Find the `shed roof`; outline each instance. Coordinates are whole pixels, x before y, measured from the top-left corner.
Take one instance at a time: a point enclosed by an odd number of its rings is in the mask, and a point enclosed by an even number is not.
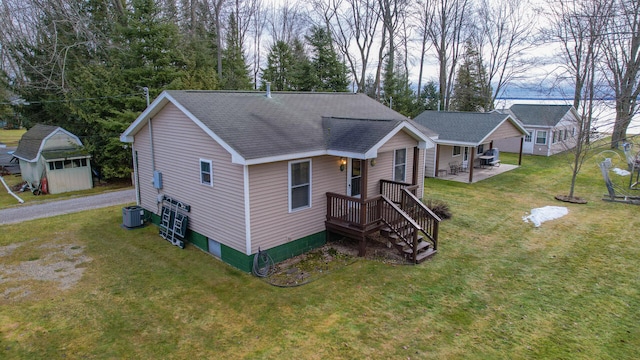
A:
[[[505,122],[510,122],[525,135],[527,131],[515,120],[509,115],[496,112],[485,113],[473,112],[451,112],[425,111],[413,119],[420,124],[438,133],[438,142],[455,143],[473,145],[479,145],[501,125]]]
[[[363,94],[339,93],[318,93],[272,92],[269,98],[262,92],[216,91],[183,91],[165,91],[141,114],[121,136],[121,141],[132,142],[134,136],[145,124],[146,119],[153,116],[163,108],[166,103],[171,102],[232,154],[234,162],[248,164],[290,158],[295,154],[344,154],[348,156],[365,158],[374,157],[377,150],[386,137],[406,128],[413,137],[422,142],[430,141],[424,130],[412,121]]]
[[[67,135],[74,140],[76,144],[82,146],[82,143],[78,137],[58,126],[39,124],[37,124],[23,134],[13,155],[16,158],[29,162],[35,162],[42,151],[45,141],[59,131]],[[75,147],[70,145],[69,149],[73,149]]]
[[[507,111],[512,114],[525,125],[538,126],[547,126],[552,127],[557,125],[562,119],[573,107],[570,105],[558,105],[536,104],[513,104]]]

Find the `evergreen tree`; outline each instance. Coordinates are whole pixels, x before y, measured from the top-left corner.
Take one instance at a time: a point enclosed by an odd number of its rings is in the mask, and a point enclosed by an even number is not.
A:
[[[311,34],[305,38],[312,48],[311,66],[313,70],[315,83],[312,90],[317,91],[332,91],[345,92],[349,83],[348,74],[348,70],[345,64],[339,60],[338,55],[335,51],[330,33],[322,27],[314,26],[311,30]]]
[[[313,65],[307,55],[305,49],[303,42],[299,39],[295,38],[292,43],[293,66],[291,76],[292,89],[299,91],[311,91],[315,90],[318,83],[318,80]]]
[[[425,84],[419,98],[418,103],[421,112],[427,110],[439,110],[440,97],[440,93],[435,82],[430,80],[427,84]]]
[[[232,12],[229,17],[228,26],[228,31],[226,35],[226,47],[223,51],[222,56],[222,75],[221,84],[223,89],[238,90],[251,89],[252,85],[249,71],[240,42],[235,14]]]
[[[486,70],[483,65],[480,56],[473,43],[467,39],[463,61],[458,70],[455,84],[454,85],[454,93],[452,101],[452,109],[460,111],[489,111],[493,109],[491,87],[488,83]]]
[[[271,89],[275,91],[282,91],[293,90],[293,77],[294,59],[292,51],[289,45],[283,41],[277,41],[271,48],[267,58],[267,67],[262,70],[262,87],[263,91],[266,87],[266,82],[271,82]]]
[[[406,116],[411,117],[415,116],[416,108],[416,102],[415,95],[411,88],[411,85],[408,79],[408,75],[402,66],[402,61],[391,61],[391,56],[388,56],[385,62],[383,90],[384,92],[383,102],[394,110],[395,110]],[[393,69],[391,67],[394,63],[396,64]]]

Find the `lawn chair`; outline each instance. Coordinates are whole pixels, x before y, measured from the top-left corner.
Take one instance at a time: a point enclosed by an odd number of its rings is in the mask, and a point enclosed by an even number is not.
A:
[[[458,174],[460,167],[460,166],[458,162],[450,162],[449,164],[450,170],[450,174],[454,175]]]

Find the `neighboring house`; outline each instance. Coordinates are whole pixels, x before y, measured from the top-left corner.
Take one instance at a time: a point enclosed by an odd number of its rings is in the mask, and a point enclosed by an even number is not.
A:
[[[508,109],[499,110],[506,114],[510,114],[520,122],[527,131],[522,147],[522,153],[527,154],[550,156],[576,147],[576,140],[580,124],[580,116],[572,105],[544,105],[514,104]],[[515,139],[509,139],[497,142],[496,144],[502,151],[511,152],[520,152],[520,143]]]
[[[401,224],[395,207],[411,201],[408,191],[419,197],[423,195],[425,149],[434,146],[424,128],[363,94],[272,92],[267,93],[218,91],[165,91],[121,134],[121,141],[132,143],[138,203],[163,230],[165,210],[173,203],[182,203],[189,224],[184,239],[243,271],[251,271],[254,257],[260,250],[265,251],[277,262],[324,244],[329,234],[338,234],[358,239],[362,246],[366,235],[379,230],[384,221]],[[437,217],[421,221],[428,235],[437,236]],[[414,216],[423,219],[424,206],[413,206]]]
[[[478,157],[488,150],[496,148],[495,143],[500,140],[509,139],[521,141],[526,131],[520,124],[509,115],[497,113],[424,111],[413,120],[438,134],[434,140],[437,144],[436,148],[427,150],[425,166],[425,173],[427,177],[437,177],[441,171],[445,172],[450,170],[450,163],[454,162],[460,164],[464,171],[468,171],[469,175],[468,182],[473,182],[474,167],[480,166],[482,160]]]
[[[93,181],[90,162],[90,156],[77,136],[60,127],[40,124],[36,124],[22,136],[13,155],[19,162],[22,179],[37,187],[41,184],[42,180],[46,178],[47,192],[52,194],[89,189],[93,187]]]

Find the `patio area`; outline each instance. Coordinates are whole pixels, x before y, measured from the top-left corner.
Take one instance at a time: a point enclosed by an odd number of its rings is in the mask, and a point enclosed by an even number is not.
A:
[[[475,183],[517,168],[520,167],[517,165],[505,164],[501,164],[498,166],[487,166],[483,168],[479,167],[473,167],[473,179],[472,183]],[[456,174],[451,174],[448,170],[445,175],[444,171],[440,171],[437,178],[444,180],[456,181],[458,182],[469,183],[469,172],[471,169],[465,171],[461,171]]]

